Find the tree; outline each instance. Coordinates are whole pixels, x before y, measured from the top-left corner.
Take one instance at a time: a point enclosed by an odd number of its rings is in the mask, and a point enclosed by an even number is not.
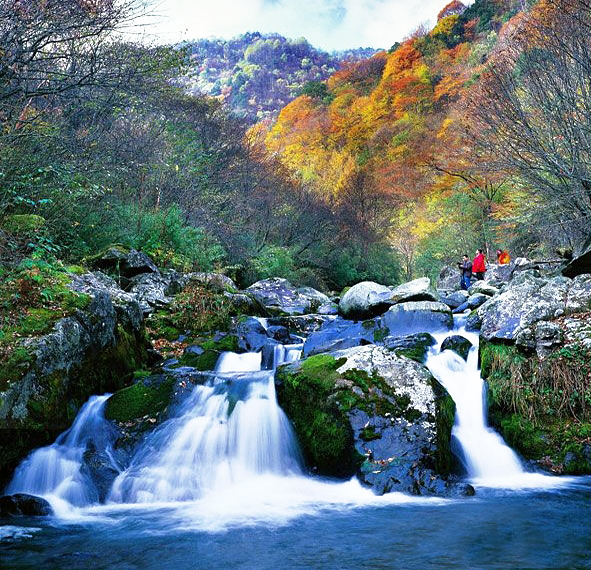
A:
[[[503,49],[495,57],[481,81],[473,90],[466,104],[467,125],[474,140],[489,156],[488,168],[492,171],[502,170],[517,177],[528,185],[534,198],[530,203],[549,224],[563,229],[565,238],[580,242],[591,233],[591,4],[586,0],[543,0],[529,14],[518,19],[506,31],[502,43]]]
[[[82,89],[109,87],[111,91],[125,82],[130,68],[124,60],[116,60],[112,47],[114,42],[121,39],[120,33],[145,12],[144,0],[0,0],[0,99],[4,129],[23,131],[24,127],[58,106],[60,101],[79,96]]]

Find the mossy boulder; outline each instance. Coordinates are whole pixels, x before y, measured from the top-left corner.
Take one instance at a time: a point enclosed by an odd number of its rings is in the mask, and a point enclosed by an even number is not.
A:
[[[214,370],[218,359],[222,352],[237,352],[239,349],[238,337],[229,334],[221,337],[198,341],[197,343],[186,348],[183,354],[179,360],[179,365],[192,367],[199,371],[209,371]]]
[[[345,477],[355,474],[378,493],[398,491],[420,494],[446,494],[451,491],[446,479],[453,463],[449,443],[453,421],[453,404],[442,387],[433,388],[434,378],[422,365],[377,346],[364,346],[310,357],[303,361],[278,368],[277,389],[279,402],[295,426],[308,467],[322,475]]]
[[[45,225],[45,220],[42,216],[31,214],[15,214],[3,218],[0,224],[0,227],[6,231],[18,235],[24,235],[29,234],[41,228]]]
[[[164,411],[170,403],[174,384],[174,376],[159,375],[142,378],[132,385],[116,392],[107,400],[105,408],[105,418],[112,421],[121,422],[126,422],[139,419],[148,416],[152,418]]]
[[[467,360],[469,352],[473,345],[468,339],[461,335],[450,335],[442,342],[441,347],[441,351],[450,350],[454,352],[458,355],[465,360]]]

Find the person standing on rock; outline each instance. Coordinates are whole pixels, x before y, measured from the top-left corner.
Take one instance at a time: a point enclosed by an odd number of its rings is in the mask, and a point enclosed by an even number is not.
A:
[[[485,272],[486,272],[485,257],[482,249],[477,249],[475,257],[472,264],[472,269],[475,275],[477,280],[483,280]]]
[[[472,271],[473,265],[469,258],[467,254],[464,254],[462,262],[458,263],[458,266],[462,273],[461,276],[461,288],[464,290],[468,290],[471,284]]]
[[[507,250],[500,250],[500,249],[496,251],[497,257],[497,263],[500,265],[505,265],[510,263],[510,256]]]

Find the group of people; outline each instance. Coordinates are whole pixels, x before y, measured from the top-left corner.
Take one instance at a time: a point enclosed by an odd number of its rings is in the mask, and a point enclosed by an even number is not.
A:
[[[469,289],[473,274],[477,280],[483,280],[486,270],[486,259],[482,249],[478,249],[473,260],[471,261],[468,255],[464,254],[462,262],[457,264],[461,271],[461,288],[465,290]],[[497,250],[497,261],[499,265],[504,265],[510,263],[510,257],[508,251]]]
[[[464,253],[462,262],[458,263],[458,266],[461,270],[461,288],[466,290],[470,287],[473,273],[477,280],[483,280],[486,269],[485,256],[482,249],[478,249],[473,260],[471,261],[468,255]]]

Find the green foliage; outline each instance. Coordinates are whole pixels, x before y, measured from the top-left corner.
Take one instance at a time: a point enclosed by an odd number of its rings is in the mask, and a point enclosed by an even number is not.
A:
[[[225,297],[224,292],[199,284],[192,283],[182,292],[175,297],[171,309],[170,318],[173,325],[177,329],[194,333],[205,331],[225,330],[229,327],[230,321],[231,302]]]
[[[188,46],[199,66],[186,78],[190,83],[197,86],[200,91],[223,96],[235,113],[254,121],[274,116],[311,83],[319,83],[329,77],[343,60],[355,61],[373,55],[376,50],[366,49],[350,50],[345,53],[328,54],[314,48],[303,38],[287,39],[277,34],[262,35],[258,33],[248,33],[228,41],[220,40],[198,40]]]
[[[155,209],[147,211],[132,205],[118,207],[115,213],[116,222],[108,225],[104,230],[104,237],[113,241],[117,241],[144,252],[154,259],[155,263],[161,267],[170,267],[180,270],[210,271],[225,258],[225,252],[216,239],[202,229],[186,225],[183,220],[183,214],[178,206],[174,205],[165,210]]]
[[[400,281],[401,271],[400,264],[394,250],[385,244],[376,243],[369,245],[365,248],[361,245],[353,242],[334,253],[334,257],[329,260],[330,268],[327,272],[331,284],[335,289],[340,290],[347,286],[351,286],[362,281],[372,281],[388,285],[396,284]]]
[[[273,277],[283,277],[292,280],[296,277],[296,270],[295,251],[291,248],[280,246],[268,245],[263,248],[261,252],[250,259],[251,281],[256,281]]]
[[[44,225],[45,221],[43,217],[31,214],[14,214],[5,217],[2,221],[1,227],[8,232],[16,234],[28,234],[40,229]]]
[[[327,86],[325,82],[315,81],[310,81],[305,84],[300,93],[300,95],[306,95],[312,97],[313,99],[317,99],[321,100],[323,104],[328,105],[335,99],[335,95],[329,91]]]

